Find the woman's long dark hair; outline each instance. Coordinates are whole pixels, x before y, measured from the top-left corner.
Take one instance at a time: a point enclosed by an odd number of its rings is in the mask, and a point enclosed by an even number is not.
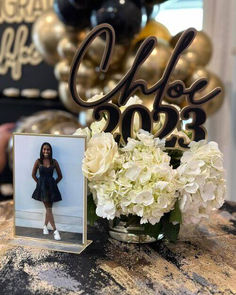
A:
[[[52,149],[52,147],[51,146],[48,142],[44,142],[41,147],[40,152],[40,160],[39,158],[40,164],[43,164],[43,158],[44,160],[43,151],[42,153],[44,145],[48,145],[50,149],[50,156],[49,154],[50,165],[54,164],[53,163],[52,152],[53,154]]]

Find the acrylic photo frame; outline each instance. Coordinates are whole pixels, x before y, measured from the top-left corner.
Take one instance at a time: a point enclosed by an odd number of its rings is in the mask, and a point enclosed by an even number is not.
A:
[[[35,247],[41,249],[73,253],[80,254],[92,241],[87,241],[87,182],[82,173],[82,161],[86,147],[86,136],[80,136],[57,135],[39,134],[13,133],[13,173],[14,195],[14,237],[11,243],[12,245]],[[48,226],[49,233],[42,232],[45,221],[48,204],[52,207],[52,215],[54,219],[56,228],[59,232],[61,240],[55,240],[54,236],[54,232],[50,224],[51,220],[51,214]],[[41,164],[40,157],[41,146],[45,143],[50,143],[52,150],[52,158],[54,159],[48,167]],[[36,172],[37,183],[32,177],[33,165],[38,162]],[[61,182],[55,183],[58,176],[58,170],[57,165],[61,171],[62,177]],[[61,200],[57,198],[59,192]],[[46,199],[42,199],[44,195],[47,195]],[[42,193],[45,189],[46,193]]]

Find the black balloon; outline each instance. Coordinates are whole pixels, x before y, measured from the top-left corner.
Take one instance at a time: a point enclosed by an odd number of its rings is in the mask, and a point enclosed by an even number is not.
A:
[[[136,5],[135,2],[128,0],[106,0],[98,10],[92,13],[91,19],[92,27],[102,23],[108,23],[113,26],[116,33],[116,42],[120,44],[128,44],[133,39],[134,35],[138,33],[143,25],[146,23],[142,23],[142,13],[144,13],[145,9],[143,10]]]
[[[146,4],[152,4],[150,5],[160,4],[165,2],[169,0],[145,0]]]
[[[69,0],[70,3],[77,8],[82,9],[98,9],[101,5],[103,1],[104,0]]]
[[[81,9],[76,7],[67,0],[54,0],[54,10],[58,16],[61,21],[66,25],[71,26],[82,29],[86,27],[90,26],[90,20],[91,10]]]
[[[155,18],[157,15],[159,10],[159,6],[158,5],[146,4],[144,6],[146,10],[147,18],[147,20],[154,19],[155,19]]]

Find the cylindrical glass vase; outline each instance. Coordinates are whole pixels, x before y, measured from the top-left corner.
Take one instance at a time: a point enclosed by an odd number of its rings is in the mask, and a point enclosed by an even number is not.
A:
[[[132,224],[127,226],[127,222],[123,221],[120,221],[117,225],[116,223],[115,225],[113,221],[109,221],[109,234],[112,238],[117,240],[120,241],[128,243],[150,243],[155,242],[163,238],[162,234],[159,235],[157,239],[148,235],[144,233],[144,228],[145,227],[140,224]]]

